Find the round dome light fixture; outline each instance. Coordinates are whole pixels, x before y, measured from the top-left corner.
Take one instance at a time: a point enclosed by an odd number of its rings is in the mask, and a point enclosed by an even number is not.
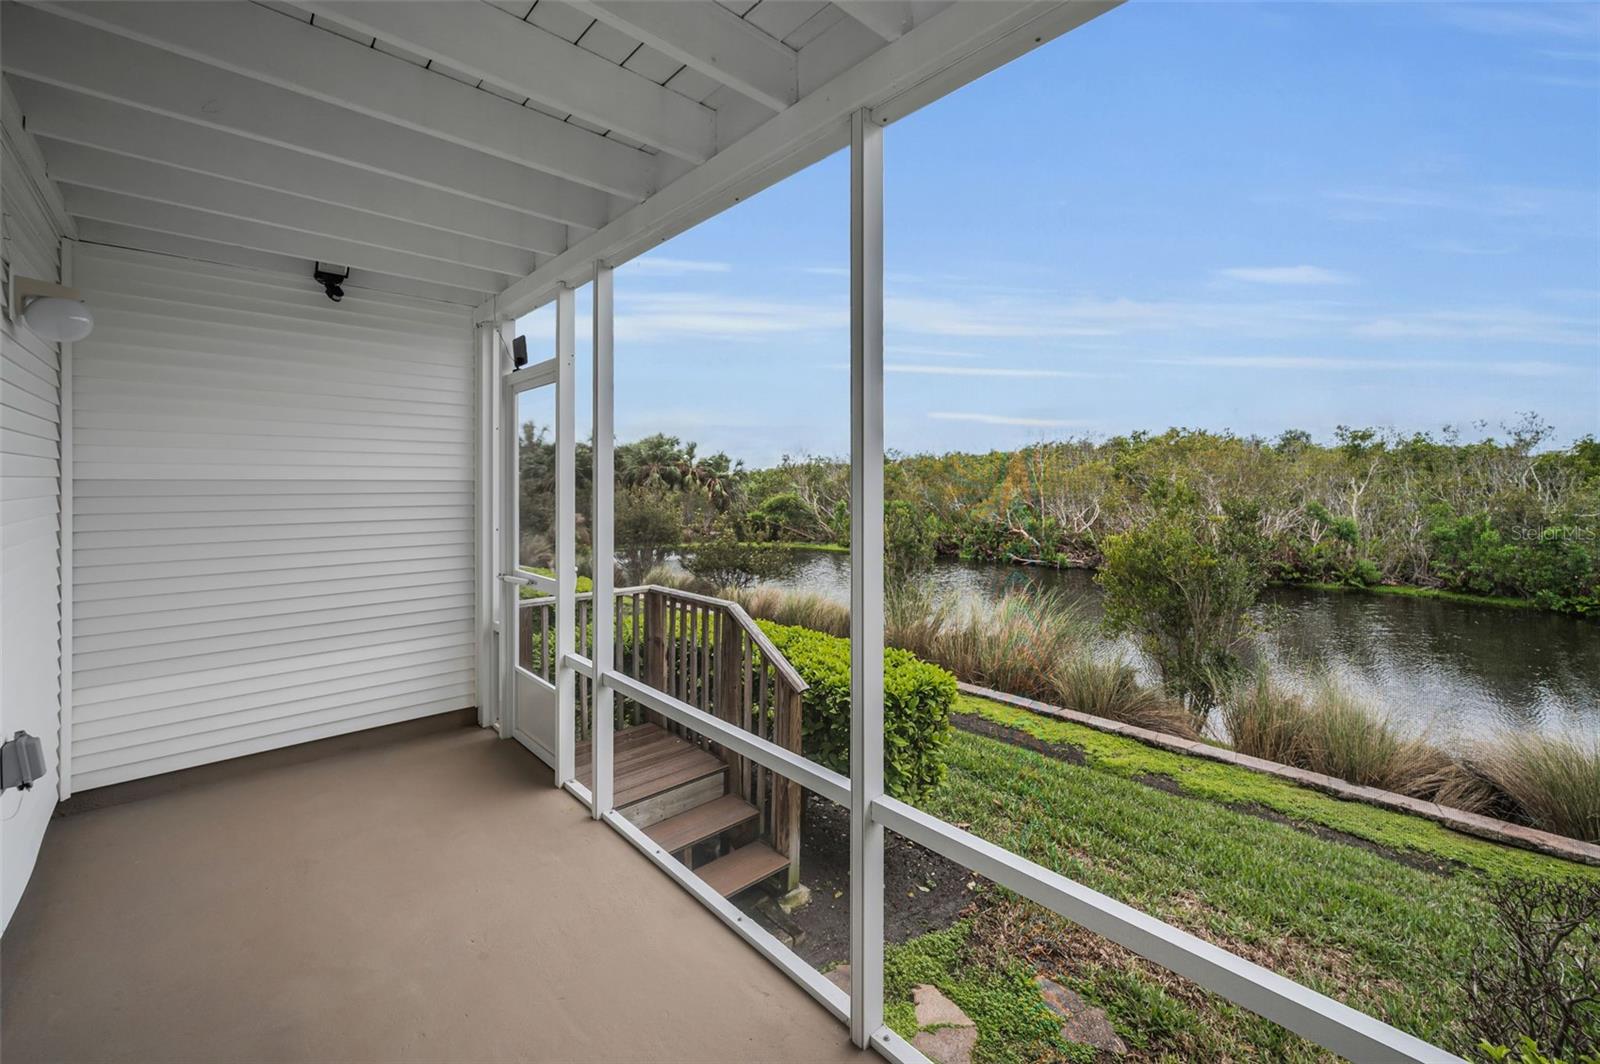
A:
[[[42,339],[52,342],[72,343],[85,339],[93,331],[94,317],[84,301],[57,297],[40,297],[28,301],[24,307],[22,318],[27,327]]]
[[[15,275],[12,279],[13,299],[13,320],[19,320],[40,338],[49,342],[73,343],[85,339],[94,329],[94,317],[78,290],[54,283]]]

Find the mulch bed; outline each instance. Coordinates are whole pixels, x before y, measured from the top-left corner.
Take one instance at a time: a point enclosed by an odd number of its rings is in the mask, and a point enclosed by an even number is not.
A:
[[[801,879],[811,893],[811,902],[782,918],[783,930],[797,939],[793,949],[805,960],[820,969],[849,960],[849,819],[847,810],[823,798],[807,794],[802,828]],[[885,937],[897,944],[951,925],[989,883],[955,863],[891,832],[887,833],[885,849]],[[773,918],[759,906],[760,892],[747,892],[739,904],[771,928]]]

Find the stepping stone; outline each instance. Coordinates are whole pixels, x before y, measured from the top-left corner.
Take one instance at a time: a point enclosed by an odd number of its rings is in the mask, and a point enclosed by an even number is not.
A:
[[[911,1039],[911,1045],[936,1064],[969,1064],[978,1039],[978,1032],[974,1026],[960,1027],[948,1026],[920,1032]]]
[[[975,1024],[964,1012],[935,987],[930,985],[920,985],[913,988],[916,1022],[920,1028],[941,1027],[973,1028]]]
[[[847,994],[850,994],[851,965],[843,964],[822,974],[824,978]]]
[[[1070,1043],[1086,1045],[1118,1056],[1126,1054],[1127,1046],[1116,1033],[1104,1011],[1091,1005],[1077,993],[1040,974],[1035,980],[1046,1005],[1065,1021],[1059,1032],[1063,1040]]]

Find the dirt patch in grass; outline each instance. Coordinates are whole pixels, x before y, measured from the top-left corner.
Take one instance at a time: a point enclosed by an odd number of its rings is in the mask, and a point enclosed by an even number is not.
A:
[[[1388,847],[1357,836],[1319,825],[1297,821],[1276,811],[1260,805],[1229,805],[1230,809],[1276,823],[1283,824],[1326,840],[1363,849],[1380,856],[1423,871],[1443,876],[1453,875],[1460,867],[1450,862],[1430,857],[1424,854]]]
[[[1145,960],[1129,950],[1024,900],[994,894],[972,915],[969,945],[975,959],[993,966],[1021,958],[1035,970],[1084,994],[1090,1001],[1107,1010],[1130,1047],[1125,1061],[1229,1060],[1237,1046],[1253,1044],[1250,1036],[1263,1022],[1237,1009],[1193,982]],[[1253,948],[1215,935],[1203,935],[1211,942],[1286,975],[1306,959],[1305,943],[1286,950]],[[1332,1061],[1338,1059],[1280,1029],[1277,1059]]]
[[[811,902],[790,915],[790,922],[805,933],[795,951],[818,968],[849,960],[849,819],[846,809],[813,795],[807,795],[802,831],[801,880],[811,891]],[[897,835],[888,832],[885,849],[885,934],[888,941],[900,943],[929,932],[949,927],[988,883],[961,866]]]
[[[952,725],[964,731],[1021,747],[1054,759],[1077,765],[1087,765],[1087,757],[1080,748],[1066,744],[1059,744],[1040,739],[1018,729],[1009,728],[978,715],[952,712],[950,716]]]
[[[1441,875],[1452,875],[1457,868],[1450,862],[1387,846],[1335,829],[1296,820],[1259,804],[1228,804],[1229,809],[1298,830],[1324,840],[1356,847],[1419,870]],[[1018,746],[1064,762],[1079,765],[1088,764],[1083,750],[1069,744],[1053,743],[976,715],[951,713],[952,724],[964,731]],[[1176,780],[1162,774],[1142,773],[1128,778],[1162,792],[1192,800],[1204,800],[1186,791]]]

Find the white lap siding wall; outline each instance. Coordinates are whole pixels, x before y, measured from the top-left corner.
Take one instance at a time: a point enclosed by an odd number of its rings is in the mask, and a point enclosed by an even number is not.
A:
[[[61,357],[57,345],[43,342],[23,325],[0,320],[0,730],[6,738],[23,729],[43,740],[49,774],[27,792],[9,791],[0,797],[0,904],[7,923],[28,879],[57,796],[60,676],[61,536]],[[0,151],[0,198],[3,202],[3,258],[16,276],[53,281],[59,280],[60,234],[43,197],[42,177],[24,164],[17,139],[27,135],[7,121]]]
[[[96,331],[74,349],[74,708],[70,731],[74,791],[475,705],[474,562],[475,379],[469,310],[351,288],[336,305],[310,279],[210,265],[141,252],[84,245],[76,257],[76,278],[98,317]]]

